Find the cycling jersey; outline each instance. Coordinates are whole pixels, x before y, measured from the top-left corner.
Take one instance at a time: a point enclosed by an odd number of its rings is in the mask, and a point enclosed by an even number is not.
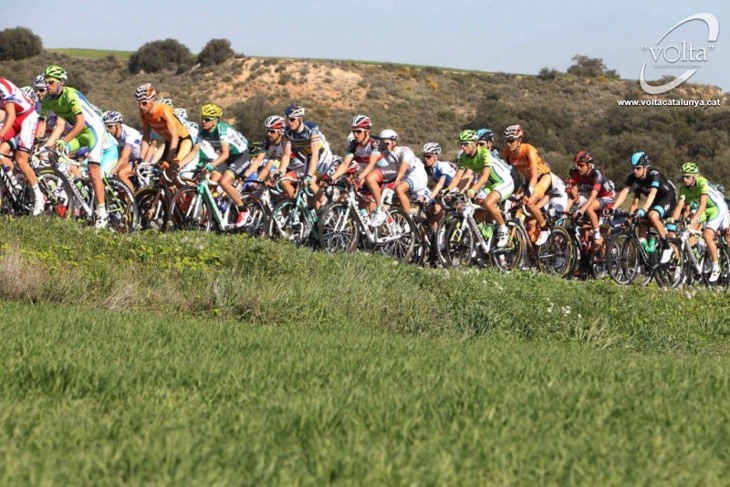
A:
[[[65,86],[59,96],[46,95],[42,101],[41,113],[40,118],[45,119],[51,111],[64,120],[72,127],[76,124],[76,115],[83,115],[85,127],[77,137],[69,143],[69,151],[73,152],[82,147],[89,147],[89,162],[98,164],[101,160],[102,150],[101,138],[106,129],[98,109],[92,104],[76,89]]]
[[[679,200],[684,200],[687,205],[695,202],[699,203],[700,197],[703,195],[707,195],[706,209],[711,209],[725,206],[724,197],[705,177],[698,175],[695,178],[695,182],[690,188],[683,184],[679,190]]]
[[[0,77],[0,103],[4,107],[9,104],[14,103],[16,118],[34,111],[34,103],[24,95],[16,85],[4,78]]]
[[[481,173],[485,167],[490,167],[489,177],[485,187],[489,189],[492,189],[507,182],[513,183],[510,173],[510,169],[505,162],[493,155],[490,151],[483,147],[477,147],[475,155],[472,157],[467,156],[462,150],[457,160],[457,166],[468,168],[477,173]],[[475,180],[479,178],[480,174],[475,174]]]
[[[317,125],[312,122],[302,122],[298,130],[287,129],[284,134],[285,141],[290,143],[292,154],[298,156],[291,158],[288,169],[299,169],[305,165],[304,161],[309,161],[312,154],[311,144],[315,141],[319,153],[317,171],[323,174],[329,170],[332,163],[332,155],[328,144],[325,137],[320,131]]]
[[[520,174],[529,180],[533,170],[537,171],[538,176],[548,174],[550,171],[549,167],[542,159],[539,155],[535,147],[529,144],[522,143],[516,151],[512,152],[506,147],[502,154],[502,159],[506,162],[517,168]]]
[[[231,158],[248,151],[248,143],[245,137],[239,132],[225,122],[218,122],[212,131],[208,131],[201,129],[198,134],[197,142],[204,140],[209,142],[217,152],[221,151],[223,143],[227,143],[229,147],[229,154]]]
[[[115,138],[118,148],[121,152],[125,147],[129,147],[132,149],[131,154],[132,158],[140,158],[140,153],[142,136],[140,132],[135,129],[130,127],[125,124],[121,124],[120,136]]]
[[[641,179],[637,178],[633,172],[629,175],[624,185],[625,188],[633,188],[636,184],[635,193],[636,199],[641,195],[647,196],[652,188],[657,188],[656,199],[662,200],[670,197],[674,198],[675,192],[675,188],[672,182],[667,180],[664,175],[660,173],[657,169],[649,168],[645,178]]]
[[[588,197],[593,190],[598,191],[597,198],[609,197],[613,198],[615,195],[613,182],[597,169],[592,169],[585,175],[581,175],[578,168],[574,167],[570,170],[567,182],[568,188],[572,188],[573,186],[577,186],[579,194]]]
[[[167,142],[172,140],[171,132],[169,131],[168,124],[174,126],[177,132],[178,138],[181,139],[189,136],[189,131],[174,114],[173,108],[167,105],[156,103],[149,112],[145,113],[140,110],[140,114],[143,130],[147,125]]]
[[[284,149],[284,141],[283,137],[278,143],[271,143],[267,137],[261,143],[261,151],[265,153],[265,159],[272,159],[280,161],[283,155]]]
[[[352,156],[354,161],[361,167],[364,168],[369,162],[370,155],[374,152],[380,153],[377,148],[378,146],[378,142],[372,138],[369,138],[364,145],[359,144],[354,140],[349,143],[347,147],[347,156]]]
[[[438,182],[443,176],[445,179],[444,187],[448,187],[456,173],[456,167],[454,163],[450,162],[437,160],[435,164],[430,167],[426,167],[426,171],[430,176],[433,181]]]

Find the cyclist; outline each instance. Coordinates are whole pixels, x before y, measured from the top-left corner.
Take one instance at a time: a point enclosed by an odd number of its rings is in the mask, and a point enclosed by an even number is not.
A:
[[[376,227],[382,224],[386,219],[388,214],[383,208],[383,197],[380,187],[380,183],[390,183],[395,181],[402,165],[408,168],[416,166],[416,157],[410,148],[397,145],[398,134],[391,129],[385,129],[379,133],[379,147],[370,154],[371,162],[383,158],[378,168],[374,169],[369,173],[363,172],[359,177],[364,179],[376,203],[376,208],[372,215],[371,226]],[[369,162],[368,168],[372,167]]]
[[[165,147],[162,153],[163,169],[171,165],[174,171],[178,171],[180,167],[180,161],[191,151],[193,143],[188,130],[175,115],[172,107],[162,103],[156,103],[156,90],[149,82],[138,87],[135,92],[135,96],[140,108],[140,116],[142,127],[143,141],[150,144],[152,129],[164,139]]]
[[[284,132],[286,121],[283,117],[276,115],[271,115],[265,120],[264,125],[267,131],[266,137],[261,144],[260,152],[254,157],[249,168],[244,175],[244,180],[258,171],[258,179],[266,179],[270,173],[278,168],[284,152]]]
[[[13,158],[25,177],[32,189],[35,197],[33,215],[36,216],[42,213],[45,205],[44,197],[40,189],[35,173],[29,164],[30,152],[33,148],[38,118],[33,100],[24,95],[18,87],[6,79],[0,77],[0,102],[5,113],[5,119],[0,130],[0,144],[7,141],[15,150]]]
[[[504,247],[508,242],[508,230],[503,216],[498,205],[508,199],[514,191],[514,183],[510,175],[510,168],[500,159],[495,156],[485,147],[481,147],[477,145],[478,138],[475,131],[467,129],[462,131],[459,135],[459,140],[462,150],[457,159],[458,171],[447,188],[449,192],[455,190],[459,182],[464,176],[469,177],[473,174],[472,183],[466,185],[465,193],[486,210],[491,219],[498,224],[497,238],[497,247]]]
[[[206,104],[201,109],[202,127],[198,135],[199,141],[206,141],[210,143],[218,154],[216,159],[206,164],[206,170],[211,173],[210,181],[217,182],[228,195],[237,207],[238,211],[236,226],[242,226],[246,221],[248,213],[239,193],[232,183],[237,177],[241,176],[250,163],[250,159],[247,140],[242,134],[225,122],[220,120],[223,114],[222,108],[215,104]]]
[[[300,106],[293,104],[286,108],[285,113],[288,126],[284,134],[284,151],[281,159],[280,168],[274,173],[276,180],[283,174],[288,179],[304,176],[304,186],[309,188],[314,195],[320,191],[316,181],[330,171],[333,161],[333,157],[325,137],[314,122],[304,121],[305,109]],[[294,198],[294,186],[291,181],[281,180],[281,186],[290,198]]]
[[[495,147],[494,140],[494,135],[492,130],[488,128],[483,128],[476,131],[478,139],[477,144],[478,146],[487,148],[491,152],[495,155],[499,157],[500,153],[499,149]]]
[[[102,160],[103,140],[105,129],[100,112],[79,92],[73,88],[65,86],[67,79],[67,73],[62,67],[55,65],[47,67],[44,73],[47,92],[43,98],[40,118],[44,121],[51,110],[59,117],[59,124],[62,120],[71,128],[62,138],[58,137],[57,127],[46,142],[47,147],[55,144],[58,149],[64,152],[75,152],[81,149],[88,150],[88,172],[94,191],[97,205],[95,227],[104,229],[108,223],[108,217],[105,204],[104,187],[101,177],[100,165]],[[36,135],[41,135],[41,126]]]
[[[372,126],[372,122],[370,118],[364,115],[357,115],[350,121],[352,141],[348,136],[347,151],[345,157],[340,165],[330,179],[336,180],[345,174],[353,174],[364,169],[368,165],[372,152],[377,150],[378,142],[370,136]]]
[[[528,211],[535,220],[540,229],[540,233],[535,243],[538,246],[544,244],[550,233],[545,220],[536,203],[551,189],[552,179],[548,165],[542,159],[534,146],[523,142],[524,133],[520,125],[511,125],[505,129],[504,135],[508,145],[504,150],[502,156],[503,160],[514,166],[525,179],[525,187],[523,200]]]
[[[658,232],[662,250],[661,263],[668,263],[672,254],[672,250],[666,238],[667,234],[662,219],[673,212],[676,204],[675,186],[658,170],[650,167],[650,159],[644,151],[633,153],[630,160],[632,171],[615,200],[614,207],[619,208],[626,198],[630,190],[635,186],[634,196],[629,213],[640,218],[646,217],[651,225]],[[639,230],[641,241],[646,241],[647,228],[643,226]],[[639,208],[641,194],[645,196],[644,204]]]
[[[698,208],[690,214],[690,223],[692,227],[699,228],[700,224],[704,227],[703,237],[711,256],[712,264],[712,269],[709,281],[716,282],[720,275],[720,268],[718,260],[718,251],[715,242],[715,233],[727,229],[730,224],[730,215],[723,196],[705,177],[701,176],[697,164],[693,162],[688,162],[682,165],[683,183],[679,190],[679,199],[669,221],[677,220],[685,205],[699,204]]]
[[[411,208],[410,201],[411,197],[418,198],[424,200],[429,196],[428,183],[428,177],[423,162],[414,155],[411,157],[404,157],[400,163],[394,184],[394,191],[402,207],[412,218],[415,217],[416,209]],[[414,153],[408,149],[412,154]]]
[[[615,198],[614,186],[613,182],[604,176],[595,166],[594,159],[590,151],[581,150],[577,153],[575,160],[576,166],[570,170],[567,182],[571,193],[571,197],[577,207],[572,216],[579,217],[584,214],[588,216],[596,245],[600,245],[602,241],[599,218],[600,212],[612,209]]]
[[[118,162],[111,172],[112,175],[116,175],[134,192],[134,187],[130,178],[133,174],[134,162],[141,160],[141,156],[146,152],[148,145],[142,140],[142,136],[140,132],[123,123],[123,117],[121,113],[117,111],[108,111],[103,113],[102,118],[108,131],[115,139],[121,152],[118,157]]]

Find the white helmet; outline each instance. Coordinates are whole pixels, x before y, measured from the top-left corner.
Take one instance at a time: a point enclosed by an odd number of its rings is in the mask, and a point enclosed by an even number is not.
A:
[[[40,89],[38,88],[46,89],[47,87],[45,80],[45,76],[43,74],[37,75],[34,80],[34,85],[35,89]]]
[[[276,115],[271,115],[265,120],[264,124],[267,129],[282,130],[285,128],[286,121],[283,117]]]
[[[385,140],[387,139],[397,141],[398,139],[398,135],[394,130],[390,129],[386,129],[382,131],[381,131],[378,138],[381,140]]]
[[[422,152],[425,154],[431,154],[440,155],[442,151],[441,147],[438,143],[434,142],[429,142],[423,145]]]
[[[174,111],[175,116],[179,118],[187,119],[187,110],[183,108],[175,108]]]
[[[105,125],[112,125],[123,122],[123,117],[121,113],[117,111],[110,110],[103,113],[102,116]]]
[[[30,100],[35,104],[38,100],[37,96],[35,92],[32,87],[28,86],[23,86],[25,87],[20,88],[21,92]]]

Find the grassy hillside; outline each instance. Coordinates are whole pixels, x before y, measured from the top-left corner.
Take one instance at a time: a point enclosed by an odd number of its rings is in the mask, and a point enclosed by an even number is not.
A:
[[[451,158],[457,150],[456,136],[461,128],[489,126],[499,133],[509,124],[522,123],[529,141],[537,146],[559,175],[565,176],[577,150],[590,148],[607,174],[617,180],[624,180],[629,157],[636,150],[647,150],[655,165],[676,179],[682,162],[694,159],[713,180],[730,184],[730,110],[727,95],[712,86],[684,84],[663,98],[721,99],[721,107],[619,107],[616,100],[649,98],[634,81],[578,78],[564,73],[553,80],[504,73],[464,72],[436,68],[358,62],[268,58],[233,59],[218,67],[186,73],[129,74],[126,62],[110,55],[98,60],[47,52],[30,60],[0,63],[0,74],[25,85],[49,63],[60,63],[70,71],[70,84],[79,88],[101,109],[119,108],[132,125],[138,122],[133,90],[143,82],[153,82],[162,96],[171,97],[177,106],[187,108],[194,120],[201,105],[214,101],[224,106],[226,115],[252,141],[263,137],[262,121],[271,113],[280,113],[292,101],[305,105],[310,119],[318,122],[336,152],[343,152],[350,117],[363,112],[373,117],[376,132],[388,126],[398,131],[403,143],[418,150],[426,141],[435,140],[443,145]]]
[[[73,48],[50,48],[46,51],[57,54],[61,54],[72,57],[77,57],[91,59],[102,59],[111,56],[124,61],[128,60],[133,51],[108,50]]]
[[[728,473],[728,344],[728,293],[617,287],[609,282],[565,282],[538,275],[420,269],[371,255],[326,255],[271,242],[197,234],[115,236],[55,220],[7,220],[0,219],[0,448],[0,482],[4,485],[71,484],[368,484],[504,485],[585,484],[595,485],[721,483]]]

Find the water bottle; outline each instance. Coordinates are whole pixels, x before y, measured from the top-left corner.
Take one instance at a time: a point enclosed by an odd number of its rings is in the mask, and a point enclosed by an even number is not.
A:
[[[656,249],[656,239],[654,235],[650,235],[650,237],[645,247],[645,249],[647,253],[651,253],[655,251]]]
[[[219,198],[218,201],[218,207],[221,213],[225,213],[228,207],[229,203],[228,199],[224,198]]]
[[[478,222],[478,227],[481,233],[485,240],[489,240],[493,233],[493,224],[479,223]]]
[[[365,225],[369,225],[369,217],[367,209],[363,208],[362,207],[359,211],[360,216]]]

